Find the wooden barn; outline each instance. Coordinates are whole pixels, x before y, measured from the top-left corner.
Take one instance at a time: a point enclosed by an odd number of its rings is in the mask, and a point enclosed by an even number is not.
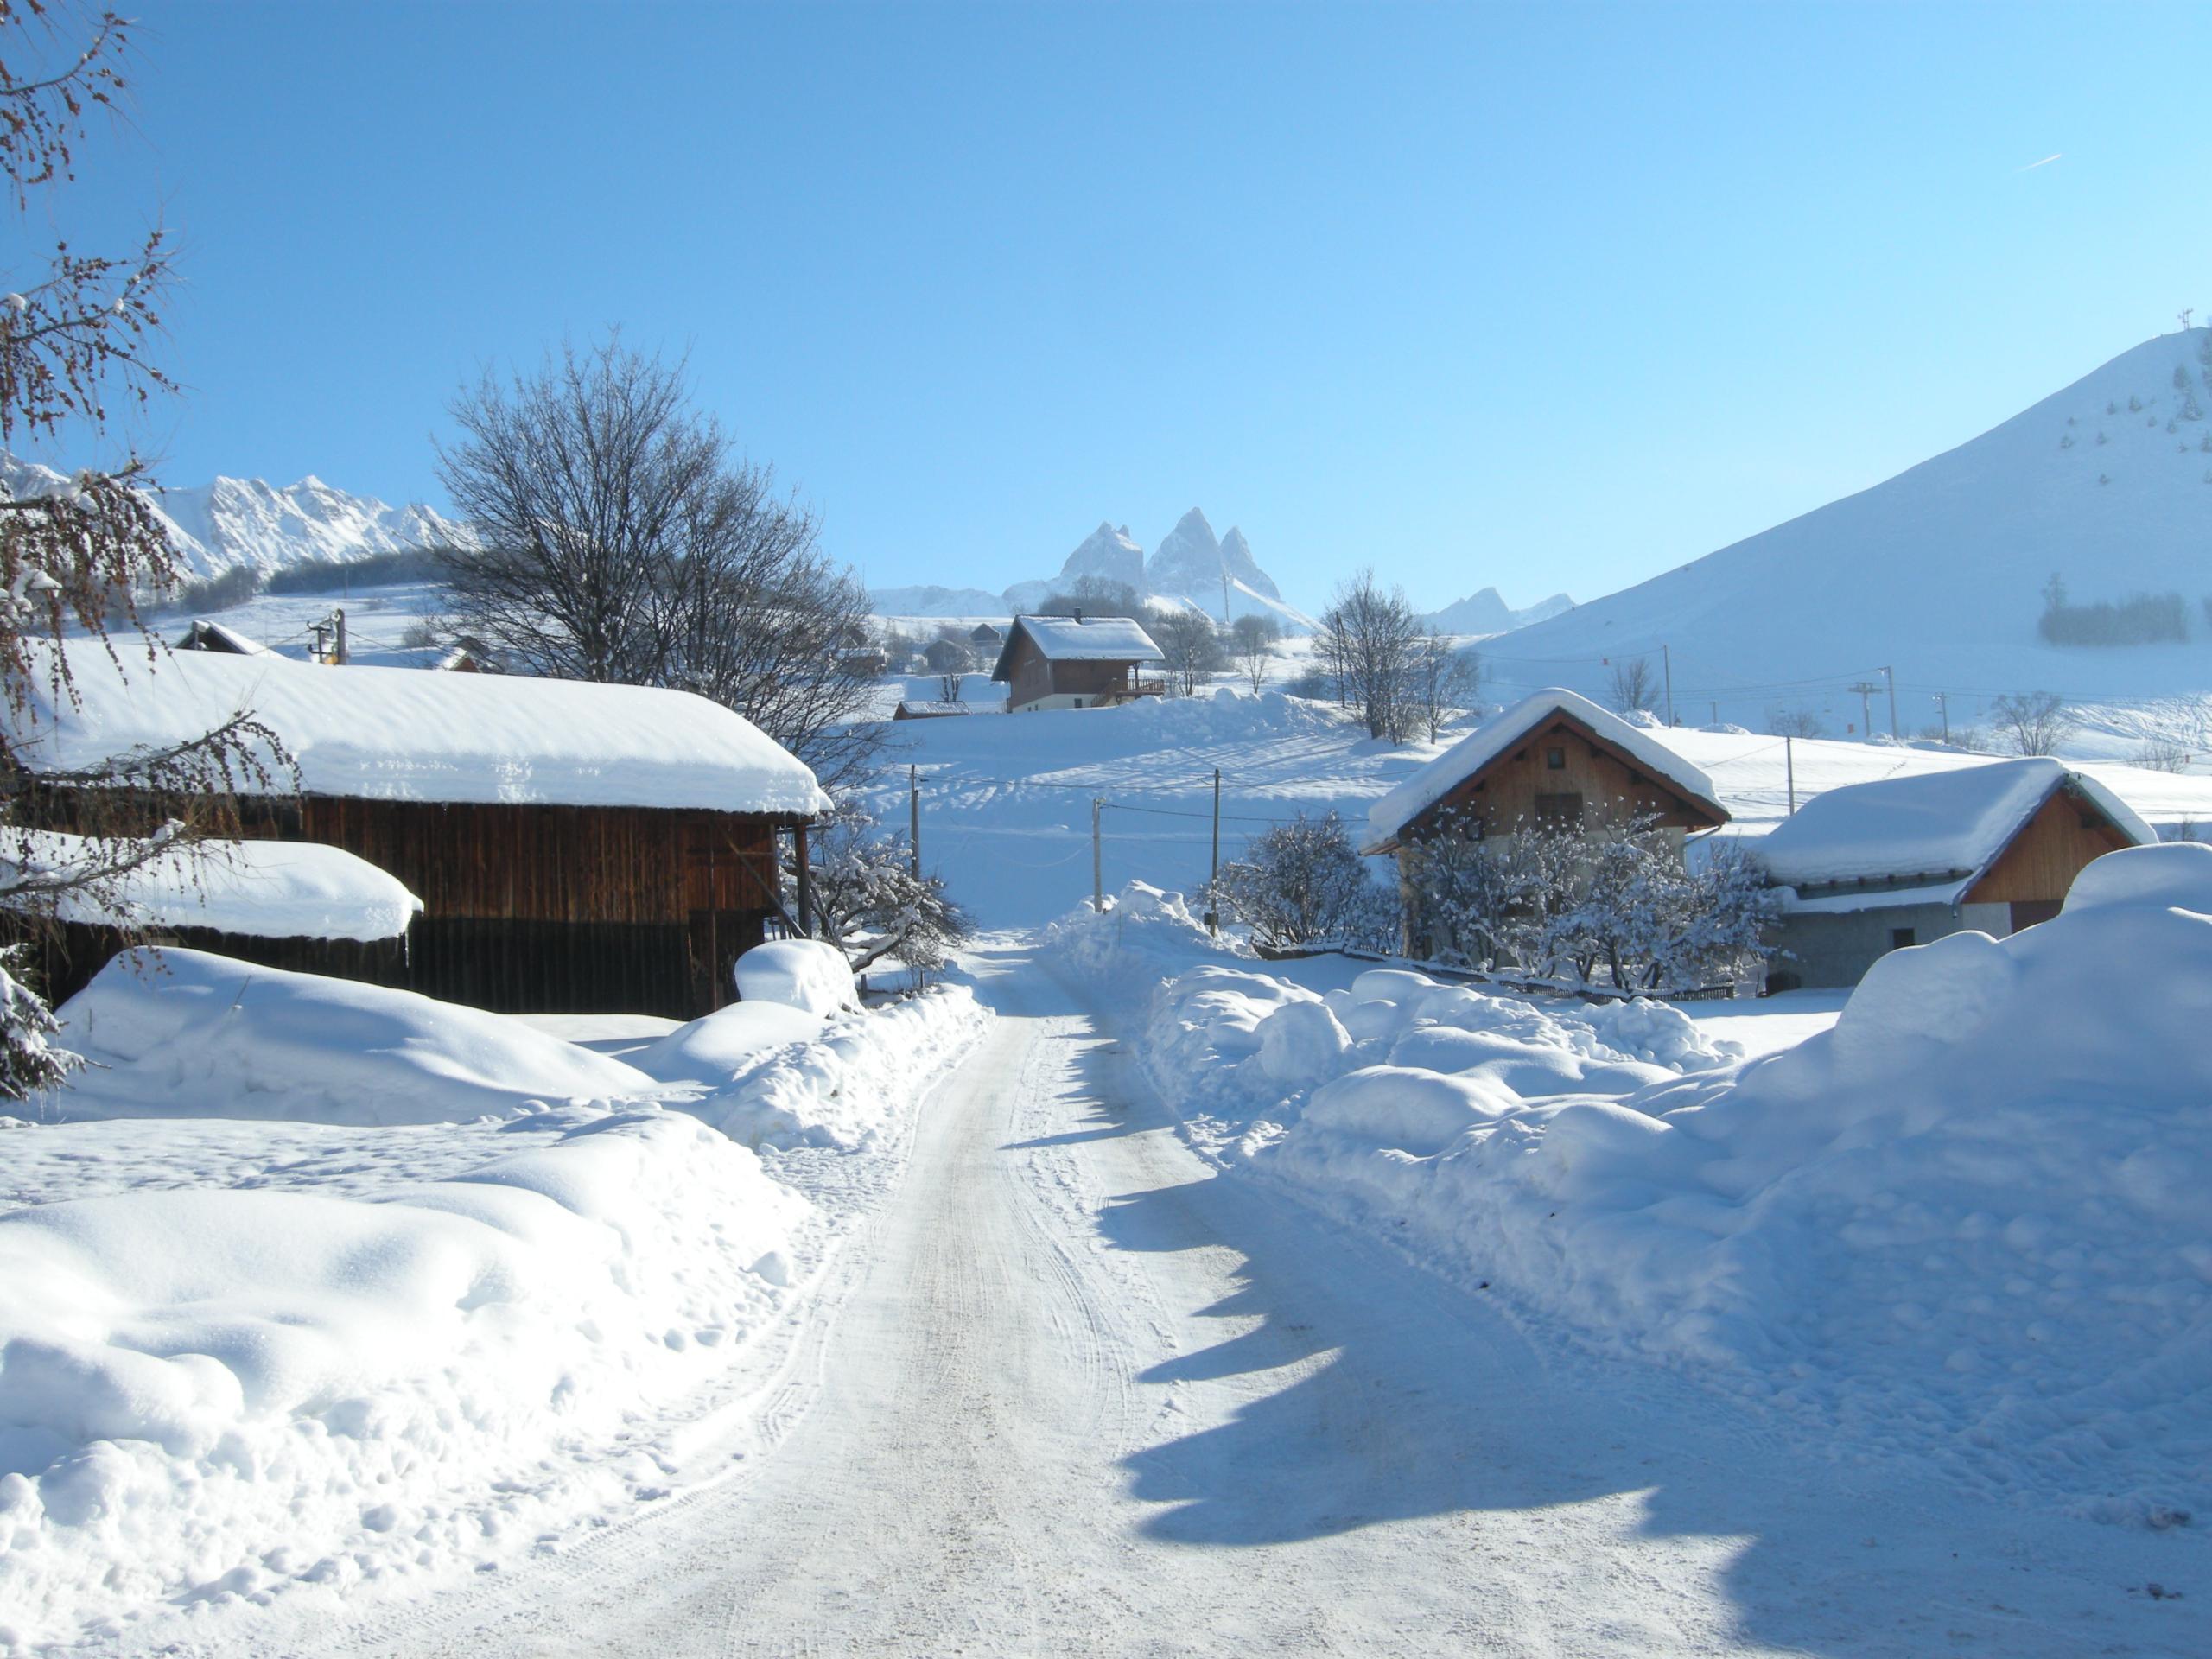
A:
[[[121,672],[95,644],[69,646],[79,698],[42,696],[14,721],[18,750],[32,773],[76,771],[120,753],[187,740],[245,709],[276,734],[296,765],[300,793],[263,796],[243,804],[247,836],[338,847],[391,874],[423,903],[408,943],[403,983],[430,995],[503,1012],[634,1012],[692,1018],[734,998],[730,965],[781,920],[779,834],[791,831],[804,859],[805,825],[830,804],[807,768],[738,715],[690,693],[496,675],[307,664],[280,658],[183,652]],[[40,797],[54,829],[69,830],[74,817],[67,789]]]
[[[1141,677],[1141,666],[1160,662],[1160,649],[1135,620],[1127,618],[1086,619],[1077,616],[1018,616],[1011,620],[990,678],[1008,686],[1007,707],[1010,713],[1109,706],[1143,696],[1165,695],[1164,679]]]
[[[1442,838],[1510,835],[1519,824],[1574,824],[1590,817],[1652,817],[1679,849],[1688,834],[1719,828],[1730,817],[1703,772],[1647,732],[1571,691],[1555,688],[1538,692],[1491,720],[1394,788],[1370,808],[1367,854],[1395,855],[1403,890],[1410,892],[1425,845]],[[1407,950],[1419,954],[1424,926],[1408,906]]]
[[[2106,852],[2157,842],[2156,831],[2108,789],[2053,760],[2037,757],[1840,786],[1816,797],[1757,843],[1753,855],[1773,883],[1784,889],[1779,956],[1768,975],[1770,989],[1851,987],[1885,953],[1970,929],[2001,938],[2056,916],[2079,870]]]

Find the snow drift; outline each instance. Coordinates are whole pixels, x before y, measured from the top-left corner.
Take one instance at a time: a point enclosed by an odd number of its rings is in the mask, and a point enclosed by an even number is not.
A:
[[[2112,853],[2084,871],[2059,918],[2000,941],[1968,932],[1883,957],[1831,1030],[1778,1055],[1737,1065],[1673,1009],[1520,1005],[1400,973],[1320,997],[1281,978],[1204,966],[1160,988],[1141,1046],[1147,1067],[1207,1148],[1490,1284],[1528,1312],[1567,1318],[1593,1340],[1673,1360],[1861,1447],[1942,1462],[1957,1479],[1995,1495],[2162,1528],[2212,1504],[2212,1268],[2202,1195],[2212,1187],[2212,1060],[2201,1039],[2212,1000],[2212,848],[2181,843]],[[1308,1009],[1319,1004],[1344,1032],[1341,1046]]]

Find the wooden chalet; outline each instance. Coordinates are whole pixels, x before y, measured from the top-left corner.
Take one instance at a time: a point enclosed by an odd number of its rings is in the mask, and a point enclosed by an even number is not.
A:
[[[1573,824],[1592,818],[1649,817],[1669,834],[1678,853],[1688,835],[1718,829],[1730,819],[1705,772],[1646,732],[1569,690],[1552,689],[1537,693],[1489,721],[1393,789],[1370,808],[1368,855],[1394,855],[1408,898],[1425,847],[1437,841],[1511,835],[1522,825]],[[1418,955],[1425,926],[1408,902],[1406,950]]]
[[[1882,954],[1967,930],[2004,937],[2055,917],[2080,869],[2106,852],[2157,842],[2156,831],[2101,784],[2050,759],[2037,757],[1881,779],[1833,789],[1814,798],[1757,843],[1752,855],[1783,894],[1779,955],[1767,978],[1770,989],[1853,987]]]
[[[929,643],[921,652],[922,661],[931,672],[940,674],[963,672],[969,669],[975,659],[974,651],[965,642],[952,639],[938,639]]]
[[[277,657],[183,652],[120,671],[95,643],[67,646],[79,699],[43,695],[12,718],[16,747],[31,773],[75,772],[114,755],[191,739],[245,709],[275,734],[296,769],[299,792],[261,795],[242,803],[248,836],[337,847],[387,872],[423,903],[393,982],[434,996],[502,1012],[635,1012],[690,1019],[733,1000],[734,957],[788,924],[780,898],[779,835],[792,832],[804,872],[805,826],[830,804],[807,768],[738,715],[690,693],[488,674],[311,665]],[[69,830],[75,814],[66,787],[34,794],[54,830]],[[314,970],[367,976],[357,965],[334,959]],[[149,828],[167,814],[148,801]]]
[[[1141,669],[1160,661],[1160,649],[1135,620],[1122,617],[1088,619],[1076,616],[1019,616],[1012,620],[990,678],[1008,686],[1007,710],[1014,712],[1107,706],[1165,694],[1165,679],[1142,677]]]
[[[987,622],[976,624],[968,635],[971,644],[979,654],[995,654],[1003,644],[1003,634],[998,627]]]

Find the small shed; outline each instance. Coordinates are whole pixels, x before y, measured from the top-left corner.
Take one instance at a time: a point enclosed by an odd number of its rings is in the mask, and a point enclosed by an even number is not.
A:
[[[47,673],[31,676],[38,694],[10,719],[16,749],[32,776],[79,772],[117,753],[192,739],[245,709],[276,735],[296,764],[300,793],[256,797],[240,804],[249,837],[338,847],[390,874],[423,905],[410,939],[404,982],[407,988],[501,1012],[633,1012],[690,1019],[731,1000],[734,959],[784,923],[778,833],[804,830],[830,804],[807,767],[734,712],[687,692],[500,675],[306,664],[279,658],[185,652],[122,668],[93,640],[67,645],[78,698],[53,694]],[[74,829],[70,785],[60,784],[27,797],[48,829]]]
[[[1400,854],[1440,835],[1501,835],[1521,823],[1573,823],[1591,814],[1649,815],[1676,836],[1720,827],[1730,819],[1707,774],[1653,735],[1569,690],[1554,688],[1538,692],[1487,722],[1376,800],[1370,811],[1369,854]]]
[[[1407,904],[1406,949],[1416,953],[1427,926],[1409,900],[1426,846],[1440,840],[1510,835],[1521,825],[1573,825],[1591,818],[1648,817],[1668,835],[1678,855],[1688,835],[1719,828],[1730,818],[1707,775],[1653,735],[1571,691],[1555,687],[1535,694],[1490,721],[1394,788],[1370,807],[1368,855],[1395,855]]]
[[[200,651],[241,656],[264,656],[276,654],[264,646],[226,625],[200,619],[194,620],[185,634],[175,642],[174,649],[181,651]]]
[[[423,904],[401,882],[368,862],[335,848],[305,842],[213,840],[183,849],[153,841],[99,842],[63,832],[16,828],[0,836],[0,879],[17,890],[54,883],[63,889],[49,902],[55,927],[35,931],[35,948],[46,995],[56,1004],[77,993],[128,940],[124,925],[139,938],[203,950],[269,967],[399,985],[406,982],[408,932]],[[121,863],[131,866],[98,882],[99,895],[72,884]]]
[[[1160,650],[1134,618],[1087,618],[1077,616],[1018,616],[1012,620],[990,679],[1008,685],[1007,707],[1011,713],[1109,706],[1166,692],[1164,679],[1141,677],[1141,668],[1161,661]]]
[[[931,672],[942,674],[964,672],[971,666],[975,659],[975,653],[969,645],[959,639],[940,639],[931,642],[922,650],[922,661]]]
[[[1754,845],[1751,855],[1783,893],[1779,956],[1768,978],[1770,989],[1853,987],[1881,954],[1967,930],[2004,937],[2055,917],[2079,870],[2106,852],[2157,842],[2157,832],[2107,787],[2053,759],[2031,758],[1875,780],[1833,789],[1814,798]]]
[[[969,639],[979,654],[995,654],[1003,643],[1003,636],[1001,630],[988,622],[978,623],[969,632]]]

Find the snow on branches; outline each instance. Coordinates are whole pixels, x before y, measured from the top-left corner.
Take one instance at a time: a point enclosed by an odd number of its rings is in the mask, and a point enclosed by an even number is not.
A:
[[[1208,893],[1209,904],[1249,930],[1255,945],[1264,950],[1287,950],[1332,946],[1388,950],[1396,941],[1396,908],[1390,893],[1372,882],[1339,817],[1332,810],[1318,819],[1303,815],[1270,829],[1248,843],[1243,857],[1224,867]]]

